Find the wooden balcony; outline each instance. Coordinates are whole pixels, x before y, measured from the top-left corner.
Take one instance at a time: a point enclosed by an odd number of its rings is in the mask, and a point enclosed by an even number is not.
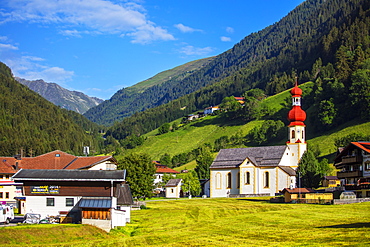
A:
[[[342,164],[358,163],[362,163],[362,156],[346,156],[342,157]]]
[[[347,178],[358,177],[362,177],[362,171],[358,171],[360,170],[356,171],[349,171],[341,172],[337,172],[337,175],[338,179]]]

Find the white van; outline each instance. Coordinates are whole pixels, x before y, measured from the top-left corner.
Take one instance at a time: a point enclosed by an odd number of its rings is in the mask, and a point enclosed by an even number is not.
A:
[[[0,205],[0,223],[10,224],[9,223],[10,221],[14,219],[14,213],[13,206],[4,205]]]

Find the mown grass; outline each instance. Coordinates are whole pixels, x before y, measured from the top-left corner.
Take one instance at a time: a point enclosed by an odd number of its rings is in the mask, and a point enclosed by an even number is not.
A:
[[[85,230],[94,227],[84,226],[66,225],[64,230],[59,229],[62,225],[44,226],[28,226],[36,231],[26,230],[22,227],[9,227],[0,229],[0,245],[5,246],[23,245],[52,246],[190,246],[366,246],[370,244],[370,226],[368,213],[370,209],[370,203],[364,203],[344,205],[277,204],[268,203],[264,198],[246,198],[238,199],[225,198],[221,199],[187,199],[156,201],[147,201],[148,210],[132,211],[132,222],[125,227],[113,230],[109,234],[98,230],[91,233]],[[8,238],[15,238],[11,243]],[[43,228],[43,231],[36,230]]]

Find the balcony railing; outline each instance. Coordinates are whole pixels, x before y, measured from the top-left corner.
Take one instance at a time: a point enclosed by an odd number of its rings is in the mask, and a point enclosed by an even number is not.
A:
[[[356,163],[362,163],[362,157],[360,156],[346,156],[342,157],[342,162],[343,164]]]
[[[348,184],[344,185],[346,190],[357,190],[366,189],[370,189],[370,184],[359,184],[361,185],[355,184]]]
[[[356,171],[351,171],[337,172],[337,175],[338,179],[346,178],[357,177],[361,177],[363,173],[361,172],[363,171],[358,170]]]

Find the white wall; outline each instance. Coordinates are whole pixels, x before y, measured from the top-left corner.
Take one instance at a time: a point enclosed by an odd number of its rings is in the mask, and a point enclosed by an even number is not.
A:
[[[55,216],[59,215],[59,211],[69,211],[74,207],[72,206],[66,206],[66,198],[74,198],[74,206],[78,203],[81,198],[82,197],[70,196],[26,196],[26,213],[34,213],[41,214],[41,217],[44,218],[47,216]],[[46,203],[47,199],[45,198],[54,198],[54,206],[46,206]]]

